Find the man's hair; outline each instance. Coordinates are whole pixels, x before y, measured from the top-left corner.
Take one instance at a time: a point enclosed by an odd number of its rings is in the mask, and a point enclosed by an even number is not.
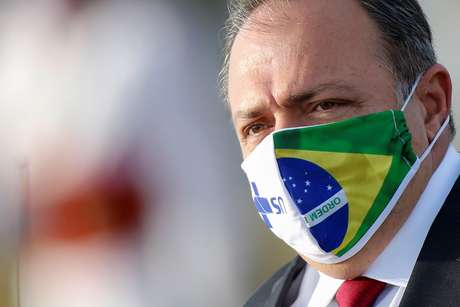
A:
[[[375,23],[380,31],[384,63],[392,72],[401,101],[409,95],[411,88],[418,76],[437,63],[436,55],[432,43],[432,32],[422,9],[417,0],[355,0],[366,10],[369,16]],[[220,86],[222,95],[228,101],[228,75],[230,54],[235,38],[252,13],[265,2],[286,3],[291,0],[230,0],[229,7],[229,15],[224,30],[224,61],[220,76]],[[455,130],[451,117],[451,130],[453,134]]]

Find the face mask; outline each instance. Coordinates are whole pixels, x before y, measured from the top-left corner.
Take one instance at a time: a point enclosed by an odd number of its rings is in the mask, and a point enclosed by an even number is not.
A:
[[[412,98],[419,80],[418,79],[401,110],[392,110],[361,116],[338,122],[306,127],[278,130],[266,137],[243,162],[242,167],[249,180],[256,209],[268,228],[276,235],[301,254],[317,262],[328,264],[342,262],[356,254],[367,242],[386,218],[448,124],[448,117],[431,143],[420,158],[416,156],[411,144],[411,135],[407,126],[403,111]]]

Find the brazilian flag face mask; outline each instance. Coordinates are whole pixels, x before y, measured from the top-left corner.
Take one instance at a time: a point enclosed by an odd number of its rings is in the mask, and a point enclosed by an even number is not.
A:
[[[300,254],[320,263],[338,263],[350,258],[362,248],[383,222],[390,212],[449,122],[448,117],[438,132],[434,140],[420,158],[414,153],[411,143],[411,135],[407,126],[403,111],[412,98],[418,83],[417,81],[401,110],[390,110],[322,125],[278,130],[266,137],[243,162],[242,167],[250,182],[254,203],[259,214],[269,229]]]

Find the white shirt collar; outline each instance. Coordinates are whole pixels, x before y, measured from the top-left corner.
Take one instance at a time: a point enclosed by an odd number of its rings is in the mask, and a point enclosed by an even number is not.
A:
[[[460,154],[450,145],[443,160],[437,169],[433,174],[427,186],[409,217],[402,227],[390,243],[368,269],[364,275],[370,278],[378,280],[401,287],[406,287],[412,271],[422,247],[428,232],[435,218],[445,201],[460,173]]]

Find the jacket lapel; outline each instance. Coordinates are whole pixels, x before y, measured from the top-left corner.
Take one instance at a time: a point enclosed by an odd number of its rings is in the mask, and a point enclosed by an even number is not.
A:
[[[399,307],[420,306],[460,306],[460,177],[455,184],[444,205],[440,211],[431,227],[413,271],[401,303]]]
[[[298,256],[282,268],[256,290],[254,294],[244,306],[245,307],[289,307],[295,300],[297,298],[303,276],[305,272],[305,268],[306,264],[303,259]]]

